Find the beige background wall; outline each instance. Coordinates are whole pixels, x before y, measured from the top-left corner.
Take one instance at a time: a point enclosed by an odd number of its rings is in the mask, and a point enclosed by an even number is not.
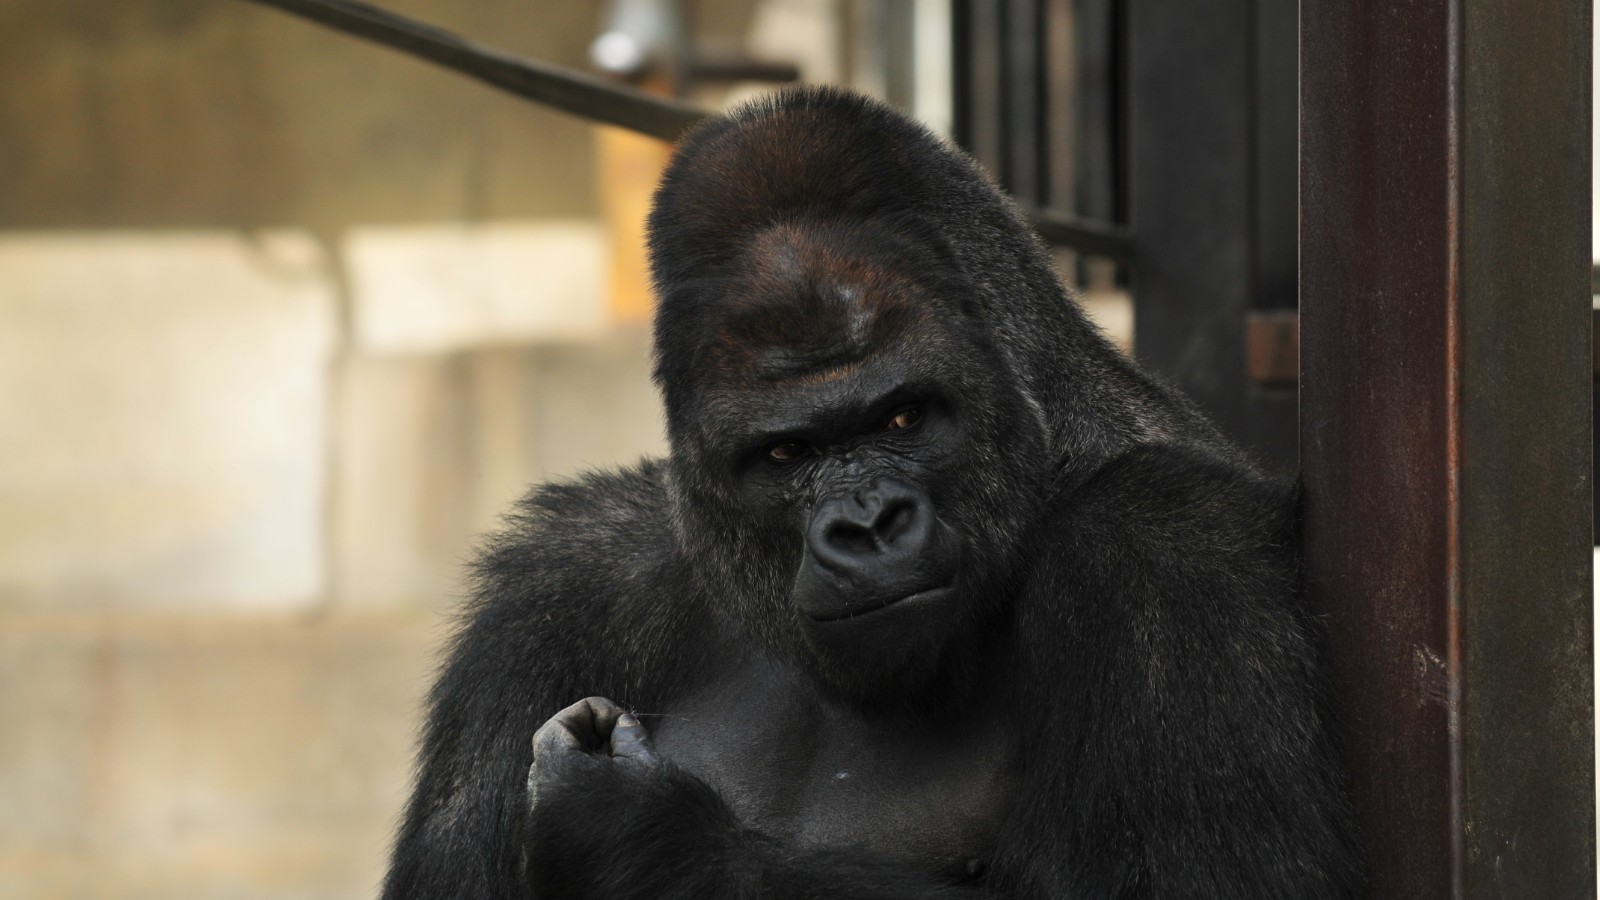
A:
[[[0,9],[0,227],[248,228],[291,225],[330,235],[353,223],[592,214],[589,128],[573,119],[549,113],[273,11],[232,0],[7,0]],[[453,3],[442,0],[394,0],[389,6],[554,62],[582,65],[600,4],[517,0]]]
[[[348,898],[373,896],[406,783],[418,710],[474,538],[532,481],[625,462],[662,446],[643,334],[609,327],[605,315],[606,240],[597,216],[594,138],[589,127],[269,10],[226,0],[7,0],[0,9],[0,675],[0,898]],[[392,0],[388,6],[553,62],[582,65],[601,4],[518,0]],[[711,29],[740,34],[743,3],[709,3]]]

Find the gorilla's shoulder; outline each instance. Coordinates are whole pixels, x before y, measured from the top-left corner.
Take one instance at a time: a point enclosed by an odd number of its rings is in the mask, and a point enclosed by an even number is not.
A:
[[[577,697],[600,694],[640,703],[657,703],[664,692],[694,675],[688,667],[671,667],[672,652],[687,635],[705,631],[704,604],[697,602],[674,537],[663,466],[647,460],[625,470],[595,473],[533,489],[505,518],[500,529],[486,538],[469,572],[470,594],[458,614],[449,660],[433,692],[434,727],[442,732],[486,726],[532,710],[545,717]]]
[[[665,465],[661,460],[647,459],[625,469],[587,472],[571,480],[551,482],[534,487],[505,519],[505,527],[493,541],[550,545],[551,550],[580,549],[587,554],[592,553],[597,542],[621,551],[657,545],[670,535],[670,505],[665,482]]]
[[[486,607],[511,608],[547,616],[581,608],[592,613],[627,603],[673,579],[682,559],[672,525],[663,463],[649,459],[623,470],[588,473],[571,480],[537,486],[505,517],[501,529],[487,538],[471,570],[476,601],[467,612],[486,612]]]
[[[1217,552],[1230,543],[1237,546],[1262,542],[1275,546],[1297,543],[1299,495],[1295,483],[1262,473],[1239,455],[1207,446],[1178,443],[1142,445],[1111,459],[1075,492],[1068,505],[1085,527],[1112,527],[1123,540],[1143,533],[1164,546],[1197,545]]]

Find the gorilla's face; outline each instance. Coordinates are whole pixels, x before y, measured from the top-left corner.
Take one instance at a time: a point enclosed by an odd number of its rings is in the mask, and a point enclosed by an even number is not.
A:
[[[696,468],[713,493],[698,505],[723,532],[716,540],[733,593],[754,602],[740,613],[772,642],[803,647],[828,680],[858,698],[888,690],[901,697],[925,684],[1003,603],[1021,535],[1043,500],[1022,487],[1049,482],[1043,425],[1015,389],[1006,384],[994,350],[960,313],[959,282],[939,276],[936,261],[862,225],[803,224],[775,227],[754,240],[737,277],[726,284],[700,346],[702,403],[693,441]]]

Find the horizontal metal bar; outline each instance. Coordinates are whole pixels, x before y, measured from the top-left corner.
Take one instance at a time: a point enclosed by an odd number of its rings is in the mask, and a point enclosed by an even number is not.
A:
[[[1299,352],[1299,315],[1291,311],[1271,310],[1260,310],[1249,313],[1246,324],[1247,367],[1251,381],[1263,386],[1284,386],[1297,384],[1299,378],[1298,366]],[[1600,381],[1600,341],[1591,344],[1591,366],[1594,377]],[[1600,334],[1600,309],[1592,313],[1591,329]]]
[[[1116,225],[1078,217],[1063,213],[1024,205],[1023,209],[1037,231],[1047,242],[1062,245],[1089,255],[1109,258],[1119,262],[1132,263],[1135,259],[1135,245],[1132,235],[1128,230]]]
[[[454,34],[354,0],[246,0],[258,4],[277,8],[329,27],[423,58],[521,97],[535,101],[575,115],[672,141],[712,113],[691,104],[657,96],[573,70],[529,61],[471,42]]]

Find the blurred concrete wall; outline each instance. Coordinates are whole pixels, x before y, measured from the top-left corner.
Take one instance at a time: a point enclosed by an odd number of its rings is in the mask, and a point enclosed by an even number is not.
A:
[[[587,126],[277,12],[229,0],[5,0],[0,15],[0,227],[305,227],[326,235],[356,223],[592,215],[591,136]],[[582,65],[601,5],[543,0],[393,0],[387,6],[552,62]]]
[[[597,221],[593,137],[588,126],[272,11],[228,0],[5,0],[0,10],[0,652],[0,898],[372,897],[406,787],[418,710],[474,538],[531,482],[660,450],[662,436],[643,334],[612,328],[605,319],[605,232]],[[389,7],[545,60],[582,66],[601,4],[519,0],[386,0]],[[709,30],[741,34],[745,3],[704,3]]]

